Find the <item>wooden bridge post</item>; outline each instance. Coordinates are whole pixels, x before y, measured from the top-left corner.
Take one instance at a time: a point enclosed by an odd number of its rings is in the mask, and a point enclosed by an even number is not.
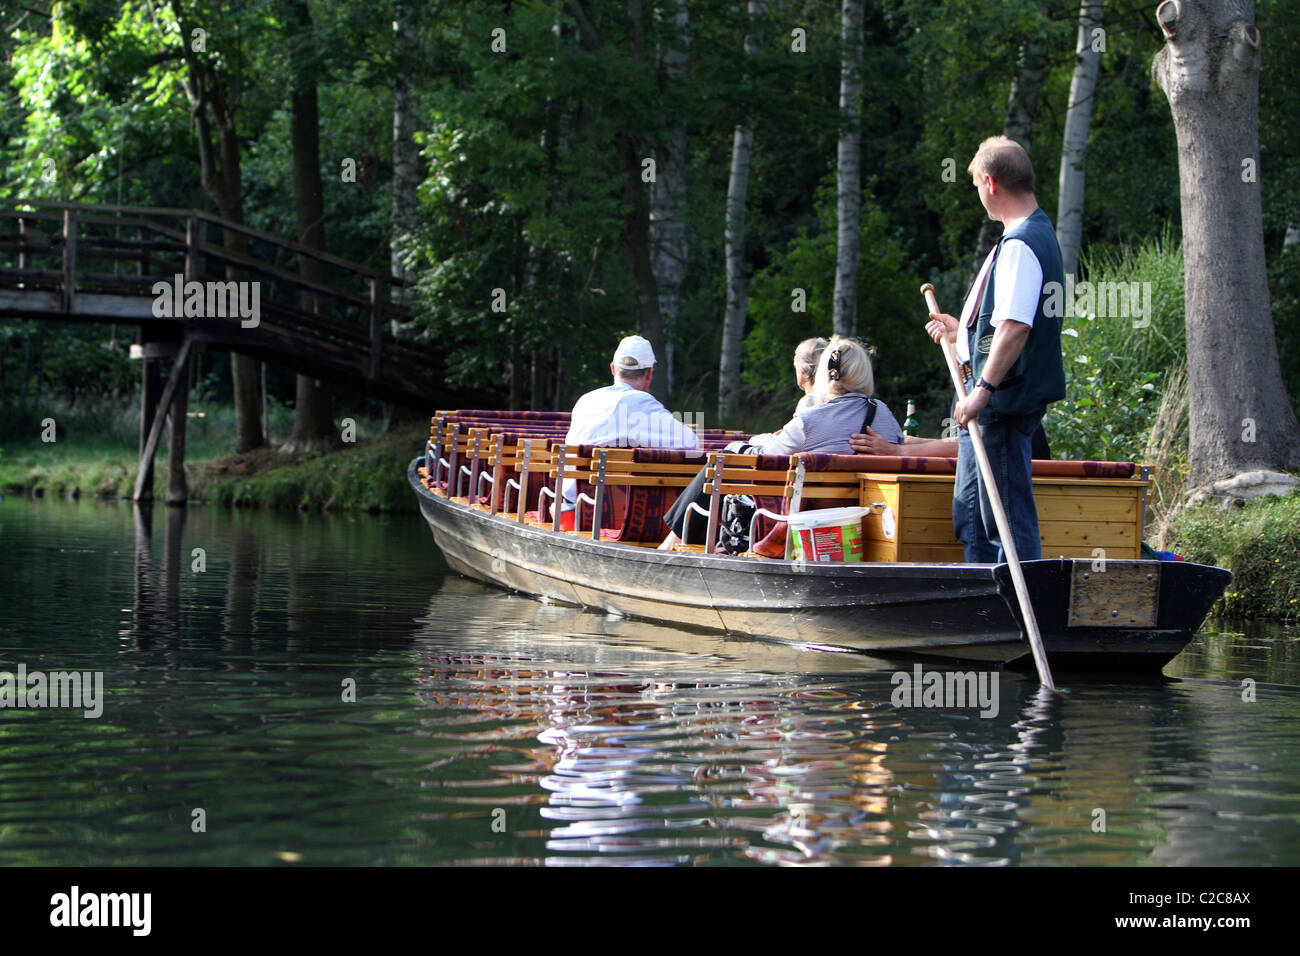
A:
[[[378,377],[381,362],[382,342],[383,294],[383,281],[372,277],[370,284],[370,360],[368,378],[373,379]]]
[[[141,277],[149,276],[152,268],[152,263],[150,253],[150,247],[146,241],[148,237],[146,227],[142,224],[137,230],[137,238],[140,243],[141,253],[140,257],[137,261],[137,275]]]
[[[75,298],[74,289],[76,262],[76,225],[75,214],[72,209],[65,209],[63,218],[62,311],[69,316],[73,313]]]
[[[188,488],[184,466],[185,460],[188,396],[190,385],[190,365],[187,348],[183,349],[171,374],[181,377],[171,400],[168,457],[168,486],[164,503],[169,505],[185,505],[188,499]]]
[[[200,252],[201,232],[201,223],[195,216],[188,216],[186,220],[186,243],[185,278],[187,282],[191,280],[202,281],[202,257]]]
[[[188,487],[184,465],[185,461],[188,401],[190,385],[190,369],[188,360],[189,342],[187,337],[171,373],[171,377],[178,379],[170,400],[170,423],[168,435],[168,483],[165,500],[167,505],[184,505],[188,499]],[[186,281],[202,281],[203,259],[200,249],[202,223],[196,216],[186,216],[186,252],[184,268]],[[168,388],[174,383],[169,379]]]
[[[178,388],[182,383],[182,377],[187,378],[187,363],[191,347],[191,341],[187,336],[183,341],[173,363],[172,370],[159,400],[141,456],[133,496],[134,501],[144,500],[144,482],[147,463],[152,474],[152,462],[161,433],[164,418],[163,411],[167,406],[172,405]],[[168,501],[172,498],[173,485],[169,479]],[[175,442],[176,434],[174,424],[171,440]],[[181,461],[183,469],[183,448],[181,448]],[[184,413],[182,409],[181,420],[184,421]],[[173,405],[173,417],[177,411]],[[183,445],[183,430],[180,438]]]
[[[149,501],[153,500],[154,466],[155,455],[151,452],[146,458],[145,452],[149,435],[159,408],[159,399],[162,386],[158,360],[150,357],[151,351],[150,347],[159,337],[143,324],[139,327],[142,358],[141,401],[141,412],[139,438],[139,460],[135,501]]]
[[[19,235],[19,243],[18,268],[19,272],[25,272],[28,267],[29,259],[26,246],[26,219],[20,215],[18,219]],[[19,288],[23,287],[23,283],[19,283]]]

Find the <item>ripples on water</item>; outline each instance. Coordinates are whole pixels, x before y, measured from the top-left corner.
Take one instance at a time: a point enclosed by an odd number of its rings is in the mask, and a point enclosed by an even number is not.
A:
[[[1297,862],[1297,700],[1295,636],[1279,629],[1202,639],[1167,670],[1178,680],[1066,680],[1060,697],[1041,697],[1033,680],[1002,673],[996,718],[980,719],[977,710],[895,709],[891,675],[912,666],[850,655],[824,654],[580,612],[485,588],[447,572],[419,519],[286,516],[193,509],[183,522],[156,508],[148,534],[127,505],[10,500],[0,504],[0,660],[6,669],[103,669],[107,702],[99,721],[64,711],[0,710],[0,863],[429,863],[554,865],[779,864],[1248,864]],[[1240,680],[1259,680],[1257,703],[1242,703]],[[193,548],[204,548],[206,571],[194,571]],[[202,808],[207,832],[193,833],[194,810]],[[355,681],[356,702],[342,700],[348,680]]]

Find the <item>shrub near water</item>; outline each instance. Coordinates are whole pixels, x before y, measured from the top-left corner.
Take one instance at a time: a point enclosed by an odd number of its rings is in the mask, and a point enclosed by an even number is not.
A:
[[[1167,226],[1161,236],[1132,247],[1095,251],[1082,257],[1082,275],[1095,287],[1103,283],[1151,283],[1151,314],[1145,327],[1133,328],[1134,316],[1098,315],[1105,307],[1098,301],[1089,315],[1064,317],[1062,345],[1067,385],[1066,399],[1052,405],[1043,423],[1056,459],[1140,460],[1159,409],[1168,374],[1186,366],[1183,257]]]
[[[1216,506],[1208,504],[1183,512],[1176,523],[1173,545],[1187,560],[1229,568],[1236,576],[1219,605],[1223,613],[1233,616],[1279,619],[1289,621],[1300,620],[1300,494],[1282,498],[1270,496],[1250,500],[1229,515]]]

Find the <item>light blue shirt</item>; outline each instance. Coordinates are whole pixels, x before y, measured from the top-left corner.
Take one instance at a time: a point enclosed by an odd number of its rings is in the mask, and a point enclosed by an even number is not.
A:
[[[666,449],[695,449],[701,447],[694,431],[677,419],[651,394],[635,389],[624,383],[617,383],[586,393],[575,404],[565,441],[566,445],[578,445],[657,448]],[[576,496],[575,482],[566,479],[564,490],[565,500],[573,502]]]
[[[779,434],[756,436],[765,440],[761,443],[751,439],[752,444],[760,445],[763,454],[792,454],[800,452],[814,452],[840,454],[855,454],[849,442],[850,435],[861,432],[867,412],[868,397],[858,393],[854,393],[833,398],[804,412],[798,412],[781,430]],[[870,427],[887,441],[897,444],[904,441],[903,432],[892,412],[883,402],[878,402],[875,417]]]

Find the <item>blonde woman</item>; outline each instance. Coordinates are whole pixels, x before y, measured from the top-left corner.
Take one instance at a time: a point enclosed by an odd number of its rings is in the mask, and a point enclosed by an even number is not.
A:
[[[816,372],[814,392],[821,402],[806,411],[799,412],[776,433],[770,436],[755,436],[744,450],[749,453],[787,455],[802,452],[854,454],[849,437],[869,427],[890,442],[902,443],[904,435],[896,419],[885,404],[871,397],[874,387],[874,376],[870,358],[865,348],[854,339],[834,335],[821,353]],[[690,533],[697,542],[704,532],[705,520],[690,510],[689,503],[705,504],[704,485],[707,480],[706,468],[701,470],[664,517],[669,533],[659,549],[668,550],[679,542],[684,520],[690,520]]]

